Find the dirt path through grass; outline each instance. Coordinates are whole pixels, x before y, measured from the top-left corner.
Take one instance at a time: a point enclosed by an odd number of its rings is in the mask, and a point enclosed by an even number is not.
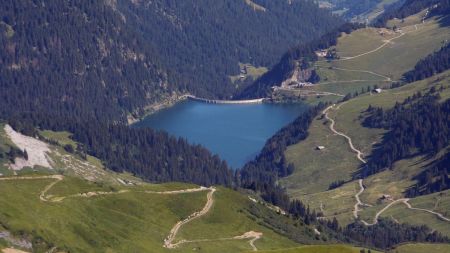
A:
[[[351,60],[367,55],[374,53],[382,49],[392,42],[393,41],[400,38],[409,33],[414,32],[418,30],[418,27],[416,23],[414,26],[415,29],[411,31],[405,32],[400,32],[400,35],[384,41],[384,43],[378,47],[374,49],[358,55],[342,58],[340,59],[326,60],[316,61],[319,62],[331,62],[346,61]]]
[[[416,208],[411,206],[411,204],[407,201],[411,200],[408,198],[404,198],[395,200],[376,213],[372,223],[369,223],[363,220],[362,219],[362,223],[368,226],[374,225],[378,223],[378,219],[381,214],[387,210],[392,206],[398,203],[404,203],[408,209],[427,212],[433,214],[437,216],[441,219],[445,221],[450,221],[450,219],[446,217],[442,214],[431,210],[420,208]],[[325,117],[325,118],[331,122],[329,127],[332,132],[338,135],[342,136],[348,140],[348,143],[351,149],[357,154],[357,158],[363,163],[368,163],[362,158],[363,154],[360,150],[355,148],[350,137],[338,131],[334,127],[336,122],[331,118],[329,117],[328,113],[331,109],[335,107],[335,105],[331,105],[325,109],[322,113]],[[355,219],[358,219],[359,217],[358,213],[361,211],[359,207],[364,206],[370,207],[371,205],[361,202],[360,195],[364,192],[365,188],[363,184],[363,179],[359,179],[358,182],[360,189],[354,196],[356,200],[353,211],[353,215]],[[336,108],[337,111],[341,106],[347,102],[339,104]]]
[[[350,147],[357,155],[358,161],[359,159],[362,163],[366,163],[366,161],[362,158],[363,154],[362,152],[354,147],[353,143],[351,138],[343,133],[338,131],[334,128],[335,122],[332,118],[329,117],[328,112],[328,111],[334,107],[334,105],[327,107],[322,113],[325,117],[325,118],[331,122],[330,126],[329,127],[332,132],[338,135],[342,136],[347,139],[348,142]],[[339,106],[337,109],[338,109],[341,107]]]
[[[362,210],[359,209],[359,206],[366,206],[370,207],[372,205],[364,203],[361,201],[359,196],[362,194],[365,189],[363,185],[363,180],[361,179],[359,179],[358,182],[360,189],[358,193],[356,195],[355,193],[355,198],[357,201],[357,203],[355,203],[353,213],[355,219],[358,219],[358,212]]]
[[[382,209],[376,213],[375,217],[373,219],[372,223],[369,223],[363,220],[361,221],[367,226],[372,226],[378,223],[378,219],[380,215],[391,207],[396,204],[401,203],[405,204],[408,209],[426,212],[433,214],[437,216],[442,220],[449,222],[450,222],[450,219],[446,217],[442,214],[431,210],[420,208],[416,208],[411,206],[411,204],[407,201],[411,200],[408,198],[401,198],[403,199],[398,199],[390,203]]]
[[[202,187],[170,191],[140,191],[122,190],[105,192],[107,191],[96,191],[76,194],[65,196],[55,196],[47,194],[50,190],[53,187],[64,179],[64,175],[51,175],[47,176],[26,176],[4,177],[0,177],[0,181],[31,180],[56,179],[48,185],[40,192],[39,197],[42,202],[60,202],[68,198],[89,198],[97,196],[111,195],[135,192],[137,193],[158,194],[166,195],[183,194],[204,191],[208,191],[206,204],[203,206],[202,210],[194,212],[186,218],[176,223],[172,228],[164,241],[163,247],[170,249],[174,249],[181,245],[186,243],[205,242],[233,240],[241,240],[250,239],[248,242],[254,251],[257,251],[257,247],[254,244],[255,241],[261,238],[263,234],[259,232],[250,231],[238,236],[226,238],[209,239],[183,240],[173,243],[181,227],[192,221],[205,215],[210,211],[214,203],[214,193],[218,190],[213,187]]]

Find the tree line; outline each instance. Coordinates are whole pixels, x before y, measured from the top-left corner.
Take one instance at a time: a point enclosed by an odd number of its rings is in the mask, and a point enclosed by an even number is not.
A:
[[[223,98],[229,99],[238,91],[229,76],[240,75],[239,63],[249,63],[255,66],[261,66],[272,67],[289,47],[298,43],[305,43],[319,37],[343,23],[342,19],[333,15],[327,9],[320,9],[314,1],[281,1],[257,0],[257,4],[264,7],[266,11],[255,10],[243,1],[229,0],[215,0],[177,1],[156,0],[143,3],[132,3],[128,1],[120,1],[116,8],[127,17],[127,23],[132,24],[155,49],[165,68],[171,70],[170,83],[185,87],[190,92],[200,97]],[[241,82],[240,88],[244,87],[247,82]]]
[[[450,189],[450,180],[448,175],[450,174],[450,153],[447,149],[443,156],[435,161],[428,165],[426,169],[414,177],[417,182],[406,191],[406,196],[410,197],[414,197],[422,195],[425,195]]]
[[[444,148],[450,143],[450,121],[448,120],[450,116],[450,99],[441,103],[435,89],[431,89],[427,94],[423,95],[419,92],[412,97],[407,98],[403,103],[398,103],[391,109],[387,110],[370,106],[366,112],[370,115],[363,120],[363,126],[374,128],[383,128],[390,131],[383,137],[382,142],[375,148],[370,157],[368,164],[361,169],[361,176],[365,177],[392,167],[393,163],[398,160],[416,155],[425,154],[432,155],[436,154]]]
[[[423,10],[427,8],[430,10],[429,14],[430,16],[437,15],[448,14],[449,8],[449,0],[406,0],[405,2],[401,1],[395,4],[393,4],[382,14],[373,22],[373,26],[378,27],[386,27],[388,21],[395,18],[402,19],[407,17],[418,13]]]
[[[407,83],[418,81],[422,80],[450,69],[450,43],[448,43],[441,47],[440,50],[429,55],[425,58],[420,60],[415,66],[414,69],[404,74],[403,77]]]
[[[342,33],[348,34],[355,30],[363,27],[365,25],[353,23],[345,23],[322,36],[308,43],[303,43],[291,48],[285,53],[277,64],[253,83],[253,84],[242,89],[235,97],[239,99],[245,99],[267,97],[271,92],[271,88],[274,86],[280,86],[283,81],[290,77],[295,68],[298,66],[302,69],[306,69],[310,67],[313,62],[317,61],[318,57],[315,53],[315,50],[326,49],[337,44],[338,39]],[[312,81],[318,82],[316,75]]]

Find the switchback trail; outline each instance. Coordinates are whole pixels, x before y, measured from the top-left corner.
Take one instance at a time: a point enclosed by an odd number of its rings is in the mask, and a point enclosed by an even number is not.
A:
[[[213,196],[217,189],[213,187],[208,188],[204,187],[193,188],[181,190],[167,191],[135,191],[127,190],[111,191],[107,192],[103,191],[96,191],[63,196],[55,196],[47,194],[51,188],[64,179],[64,175],[50,175],[48,176],[24,176],[4,177],[0,177],[0,181],[31,180],[39,180],[52,179],[56,180],[50,183],[40,192],[39,197],[42,202],[60,202],[68,198],[89,198],[97,196],[112,195],[127,193],[132,193],[134,192],[139,193],[158,194],[169,195],[190,193],[204,191],[208,191],[206,203],[202,209],[193,213],[183,220],[176,223],[170,231],[169,234],[164,241],[163,247],[170,249],[173,249],[182,244],[188,243],[203,242],[221,241],[232,240],[243,240],[250,239],[248,242],[251,247],[256,252],[257,248],[254,244],[255,241],[261,238],[263,234],[261,232],[249,231],[241,235],[227,238],[207,239],[183,240],[173,243],[178,233],[182,226],[208,213],[213,205],[214,201]]]
[[[450,222],[450,218],[445,217],[443,214],[431,210],[420,208],[416,208],[411,206],[411,205],[408,201],[411,199],[407,198],[401,198],[403,199],[398,199],[390,203],[382,209],[376,213],[372,223],[369,223],[363,220],[361,220],[362,223],[368,226],[374,225],[378,223],[378,219],[381,214],[397,203],[401,203],[405,204],[408,209],[426,212],[433,214],[440,218],[442,220]],[[334,128],[335,122],[333,119],[328,116],[328,111],[334,107],[334,105],[328,107],[322,112],[326,119],[331,121],[330,128],[331,131],[347,139],[350,147],[357,154],[357,158],[364,164],[367,162],[362,158],[363,153],[354,147],[351,138],[344,134],[338,131]],[[359,179],[358,182],[360,189],[354,196],[357,202],[355,203],[353,211],[353,215],[355,219],[359,218],[358,212],[361,211],[358,206],[365,206],[369,207],[372,205],[361,202],[360,196],[365,190],[363,183],[363,179]],[[338,109],[345,103],[341,103],[336,109]]]
[[[350,137],[338,131],[334,128],[335,122],[332,118],[329,117],[328,112],[328,111],[334,107],[334,105],[332,105],[328,107],[321,113],[325,116],[325,118],[331,122],[330,126],[329,127],[332,132],[338,135],[342,136],[347,139],[348,143],[350,147],[357,155],[357,159],[361,161],[364,165],[367,162],[362,158],[363,154],[361,151],[355,148]],[[360,211],[359,206],[371,206],[368,204],[366,204],[361,201],[359,196],[363,193],[364,189],[365,189],[363,185],[363,180],[359,178],[358,182],[360,189],[354,196],[357,202],[355,203],[353,211],[353,215],[355,219],[358,219],[358,212]],[[340,109],[341,106],[347,102],[343,103],[339,104],[336,110]]]

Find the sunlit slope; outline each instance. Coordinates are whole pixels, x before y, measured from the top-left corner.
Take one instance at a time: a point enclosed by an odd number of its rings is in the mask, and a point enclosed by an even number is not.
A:
[[[389,252],[408,253],[413,253],[434,252],[450,252],[450,244],[433,244],[417,243],[415,244],[406,244],[398,247],[391,251]]]
[[[173,226],[193,213],[202,209],[206,201],[206,191],[180,194],[152,194],[143,191],[168,191],[192,188],[196,186],[179,184],[157,185],[143,185],[135,187],[127,187],[104,185],[67,177],[55,185],[47,194],[57,201],[59,197],[91,192],[115,192],[115,194],[86,197],[72,197],[56,202],[44,202],[38,198],[44,188],[53,183],[51,179],[22,180],[1,182],[0,193],[0,223],[11,232],[28,234],[40,238],[49,246],[54,246],[63,251],[78,252],[150,252],[170,252],[190,252],[194,246],[198,252],[220,252],[224,249],[229,249],[237,252],[251,249],[247,239],[222,241],[216,239],[236,237],[252,230],[263,233],[263,239],[255,244],[262,249],[280,248],[297,244],[255,223],[245,210],[251,202],[232,191],[221,188],[217,191],[218,197],[213,205],[221,208],[213,208],[208,215],[215,217],[213,223],[207,222],[197,227],[198,221],[181,228],[181,235],[175,239],[175,243],[185,238],[190,240],[205,239],[212,239],[211,242],[184,244],[172,250],[163,248],[164,240]]]
[[[52,168],[35,167],[12,171],[5,153],[1,156],[0,197],[0,248],[11,247],[20,248],[27,252],[46,252],[51,249],[63,252],[222,252],[243,252],[254,248],[265,250],[299,246],[298,244],[272,230],[258,221],[262,217],[255,217],[249,209],[263,210],[259,213],[270,214],[285,219],[289,218],[277,214],[264,205],[250,200],[247,195],[222,187],[206,188],[195,185],[179,183],[155,184],[146,183],[131,175],[114,173],[104,168],[100,160],[88,156],[86,161],[77,154],[65,152],[63,145],[78,145],[70,139],[70,133],[43,131],[41,133],[46,139],[54,141],[54,145],[48,144],[50,151],[47,156],[52,160]],[[0,124],[0,142],[2,153],[16,146],[5,132],[5,124]],[[314,234],[303,236],[314,241]],[[1,233],[11,233],[6,237]],[[304,228],[311,232],[312,228]],[[27,150],[30,154],[35,151]]]
[[[282,184],[287,187],[289,193],[292,197],[301,199],[312,208],[323,212],[325,217],[331,219],[335,216],[341,224],[347,224],[354,221],[354,208],[356,201],[355,195],[361,190],[358,181],[352,181],[352,175],[358,171],[362,163],[351,149],[347,140],[341,136],[334,134],[330,129],[330,121],[320,114],[313,122],[310,128],[310,133],[307,139],[297,144],[290,146],[285,153],[288,161],[295,165],[295,170],[292,175],[281,180]],[[443,73],[419,82],[412,83],[398,88],[385,90],[381,94],[370,93],[358,96],[344,103],[339,104],[328,111],[328,116],[335,121],[335,129],[351,138],[353,146],[362,152],[365,159],[371,152],[374,145],[380,141],[385,131],[380,129],[373,129],[362,127],[363,114],[370,105],[378,107],[390,108],[394,106],[396,102],[400,102],[420,91],[423,95],[433,87],[437,89],[444,88],[440,91],[441,101],[450,98],[450,70]],[[433,157],[418,156],[396,162],[392,170],[387,170],[364,179],[363,183],[365,188],[360,195],[361,201],[374,206],[364,209],[358,213],[361,219],[371,222],[377,212],[381,211],[387,204],[378,200],[384,194],[390,195],[395,199],[404,198],[404,191],[414,184],[413,178],[433,161],[446,153],[444,151]],[[445,234],[449,234],[449,223],[430,213],[408,209],[404,203],[397,203],[385,212],[381,213],[380,217],[393,217],[400,222],[407,222],[415,224],[423,224],[426,220],[428,226]],[[450,216],[447,205],[448,197],[446,192],[441,195],[435,194],[412,199],[408,202],[414,207],[427,209],[441,213],[446,217]],[[342,179],[345,183],[336,189],[328,190],[331,183]],[[324,150],[315,150],[318,145],[326,146]]]
[[[407,18],[402,22],[398,20],[390,22],[391,27],[395,25],[397,30],[382,28],[365,28],[357,30],[348,35],[344,34],[339,39],[336,47],[337,55],[341,58],[330,61],[321,59],[314,64],[321,78],[320,83],[311,89],[313,90],[331,92],[344,95],[348,93],[359,92],[369,86],[387,87],[393,82],[401,80],[403,74],[413,68],[418,61],[441,47],[444,43],[450,39],[450,28],[448,24],[449,17],[435,17],[427,19],[422,23],[422,18],[426,12],[422,12]],[[336,101],[331,96],[329,100]]]
[[[296,248],[278,250],[268,251],[260,251],[263,253],[360,253],[363,248],[355,247],[344,245],[324,245],[322,246],[304,246]],[[379,251],[371,250],[371,252],[376,253],[380,252]],[[364,250],[367,252],[367,249]]]

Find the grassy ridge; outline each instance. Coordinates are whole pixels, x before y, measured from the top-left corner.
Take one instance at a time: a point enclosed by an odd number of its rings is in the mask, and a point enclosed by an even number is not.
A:
[[[62,181],[58,182],[46,195],[56,197],[96,191],[108,191],[131,190],[125,193],[87,198],[67,198],[61,202],[51,203],[41,201],[38,196],[43,189],[54,180],[49,179],[12,181],[0,181],[0,196],[0,223],[12,233],[31,235],[48,243],[48,247],[55,245],[60,249],[72,252],[146,252],[149,248],[154,252],[167,252],[171,251],[162,247],[163,241],[174,224],[202,208],[206,201],[206,192],[169,195],[147,194],[138,191],[144,190],[161,191],[192,188],[192,185],[174,183],[158,185],[145,184],[138,186],[124,186],[90,182],[78,178],[67,177]],[[258,248],[271,249],[296,246],[297,244],[265,227],[257,224],[245,210],[253,203],[249,199],[229,189],[219,188],[212,210],[204,217],[197,219],[182,227],[179,235],[175,240],[190,239],[188,240],[231,238],[251,230],[263,233],[263,237],[255,243]],[[248,240],[202,242],[182,245],[173,251],[178,252],[216,252],[239,252],[251,249]],[[267,208],[262,205],[258,208]]]
[[[181,195],[168,196],[143,194],[127,193],[119,195],[99,197],[88,199],[68,199],[60,203],[44,203],[37,198],[40,192],[52,180],[32,180],[20,182],[9,181],[1,182],[0,194],[4,197],[0,198],[0,222],[12,232],[20,232],[43,238],[46,242],[51,242],[60,248],[74,252],[100,252],[104,251],[115,252],[142,252],[152,247],[157,252],[163,252],[162,241],[172,226],[179,220],[198,209],[205,201],[204,193],[189,194],[189,199]],[[98,186],[92,187],[78,181],[79,187],[85,190],[99,190]],[[110,189],[105,187],[99,187],[106,191]],[[66,193],[65,189],[60,193]],[[59,192],[53,192],[56,196]],[[175,210],[173,206],[179,206]]]

